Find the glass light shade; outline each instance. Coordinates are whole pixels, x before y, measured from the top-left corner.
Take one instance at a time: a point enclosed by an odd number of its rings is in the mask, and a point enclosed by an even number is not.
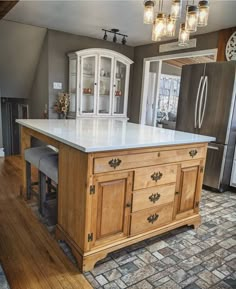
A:
[[[198,10],[197,6],[188,6],[187,9],[186,15],[185,28],[190,32],[195,32],[197,31],[198,19]]]
[[[154,22],[152,32],[152,40],[155,41],[160,41],[162,37],[166,35],[166,15],[162,13],[158,13],[157,17]]]
[[[171,37],[175,35],[176,25],[176,20],[172,18],[171,18],[170,14],[167,19],[166,30],[166,36],[167,36]]]
[[[144,24],[152,24],[154,20],[154,2],[152,1],[146,1],[144,5]]]
[[[181,11],[182,1],[180,0],[172,0],[171,11],[171,18],[173,19],[177,19],[181,17]]]
[[[187,46],[189,44],[190,32],[187,30],[186,29],[185,23],[184,23],[180,25],[179,36],[178,41],[178,45],[181,46]]]
[[[208,22],[209,10],[209,5],[208,1],[200,1],[198,6],[199,10],[198,21],[198,26],[201,27],[207,26]]]

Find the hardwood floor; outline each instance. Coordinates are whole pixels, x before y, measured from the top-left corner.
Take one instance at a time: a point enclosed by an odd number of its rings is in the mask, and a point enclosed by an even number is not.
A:
[[[92,288],[81,273],[78,270],[68,259],[61,250],[56,242],[46,229],[36,218],[19,195],[21,175],[21,166],[20,157],[0,158],[0,262],[3,267],[11,289],[67,289]]]

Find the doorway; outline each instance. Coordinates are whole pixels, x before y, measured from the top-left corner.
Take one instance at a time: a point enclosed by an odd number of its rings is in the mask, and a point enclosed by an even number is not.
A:
[[[177,114],[178,100],[181,81],[181,76],[182,66],[198,63],[215,62],[217,55],[217,49],[211,49],[209,50],[191,52],[187,52],[178,54],[161,56],[144,59],[143,75],[142,94],[140,110],[140,123],[152,126],[157,126],[171,129],[175,129],[176,118]]]

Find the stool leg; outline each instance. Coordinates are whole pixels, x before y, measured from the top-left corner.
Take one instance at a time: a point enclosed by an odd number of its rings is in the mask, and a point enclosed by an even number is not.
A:
[[[31,165],[30,163],[26,161],[26,197],[28,201],[31,197]]]
[[[41,172],[39,172],[39,211],[42,216],[46,215],[45,214],[44,209],[44,205],[46,198],[46,175]]]

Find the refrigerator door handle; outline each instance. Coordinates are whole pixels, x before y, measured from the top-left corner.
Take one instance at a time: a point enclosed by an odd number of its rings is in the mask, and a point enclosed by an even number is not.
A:
[[[209,144],[207,148],[209,149],[216,150],[218,151],[219,149],[219,147],[215,147],[210,145]]]
[[[203,84],[203,86],[200,99],[199,112],[199,119],[198,117],[199,125],[199,129],[201,128],[203,121],[205,113],[207,99],[208,87],[208,78],[209,77],[205,76]],[[204,102],[203,111],[202,111],[203,95],[204,97]]]
[[[201,89],[202,82],[204,77],[202,76],[201,76],[198,87],[197,95],[195,105],[195,111],[194,126],[195,130],[197,127],[197,113],[198,107],[199,97]]]

